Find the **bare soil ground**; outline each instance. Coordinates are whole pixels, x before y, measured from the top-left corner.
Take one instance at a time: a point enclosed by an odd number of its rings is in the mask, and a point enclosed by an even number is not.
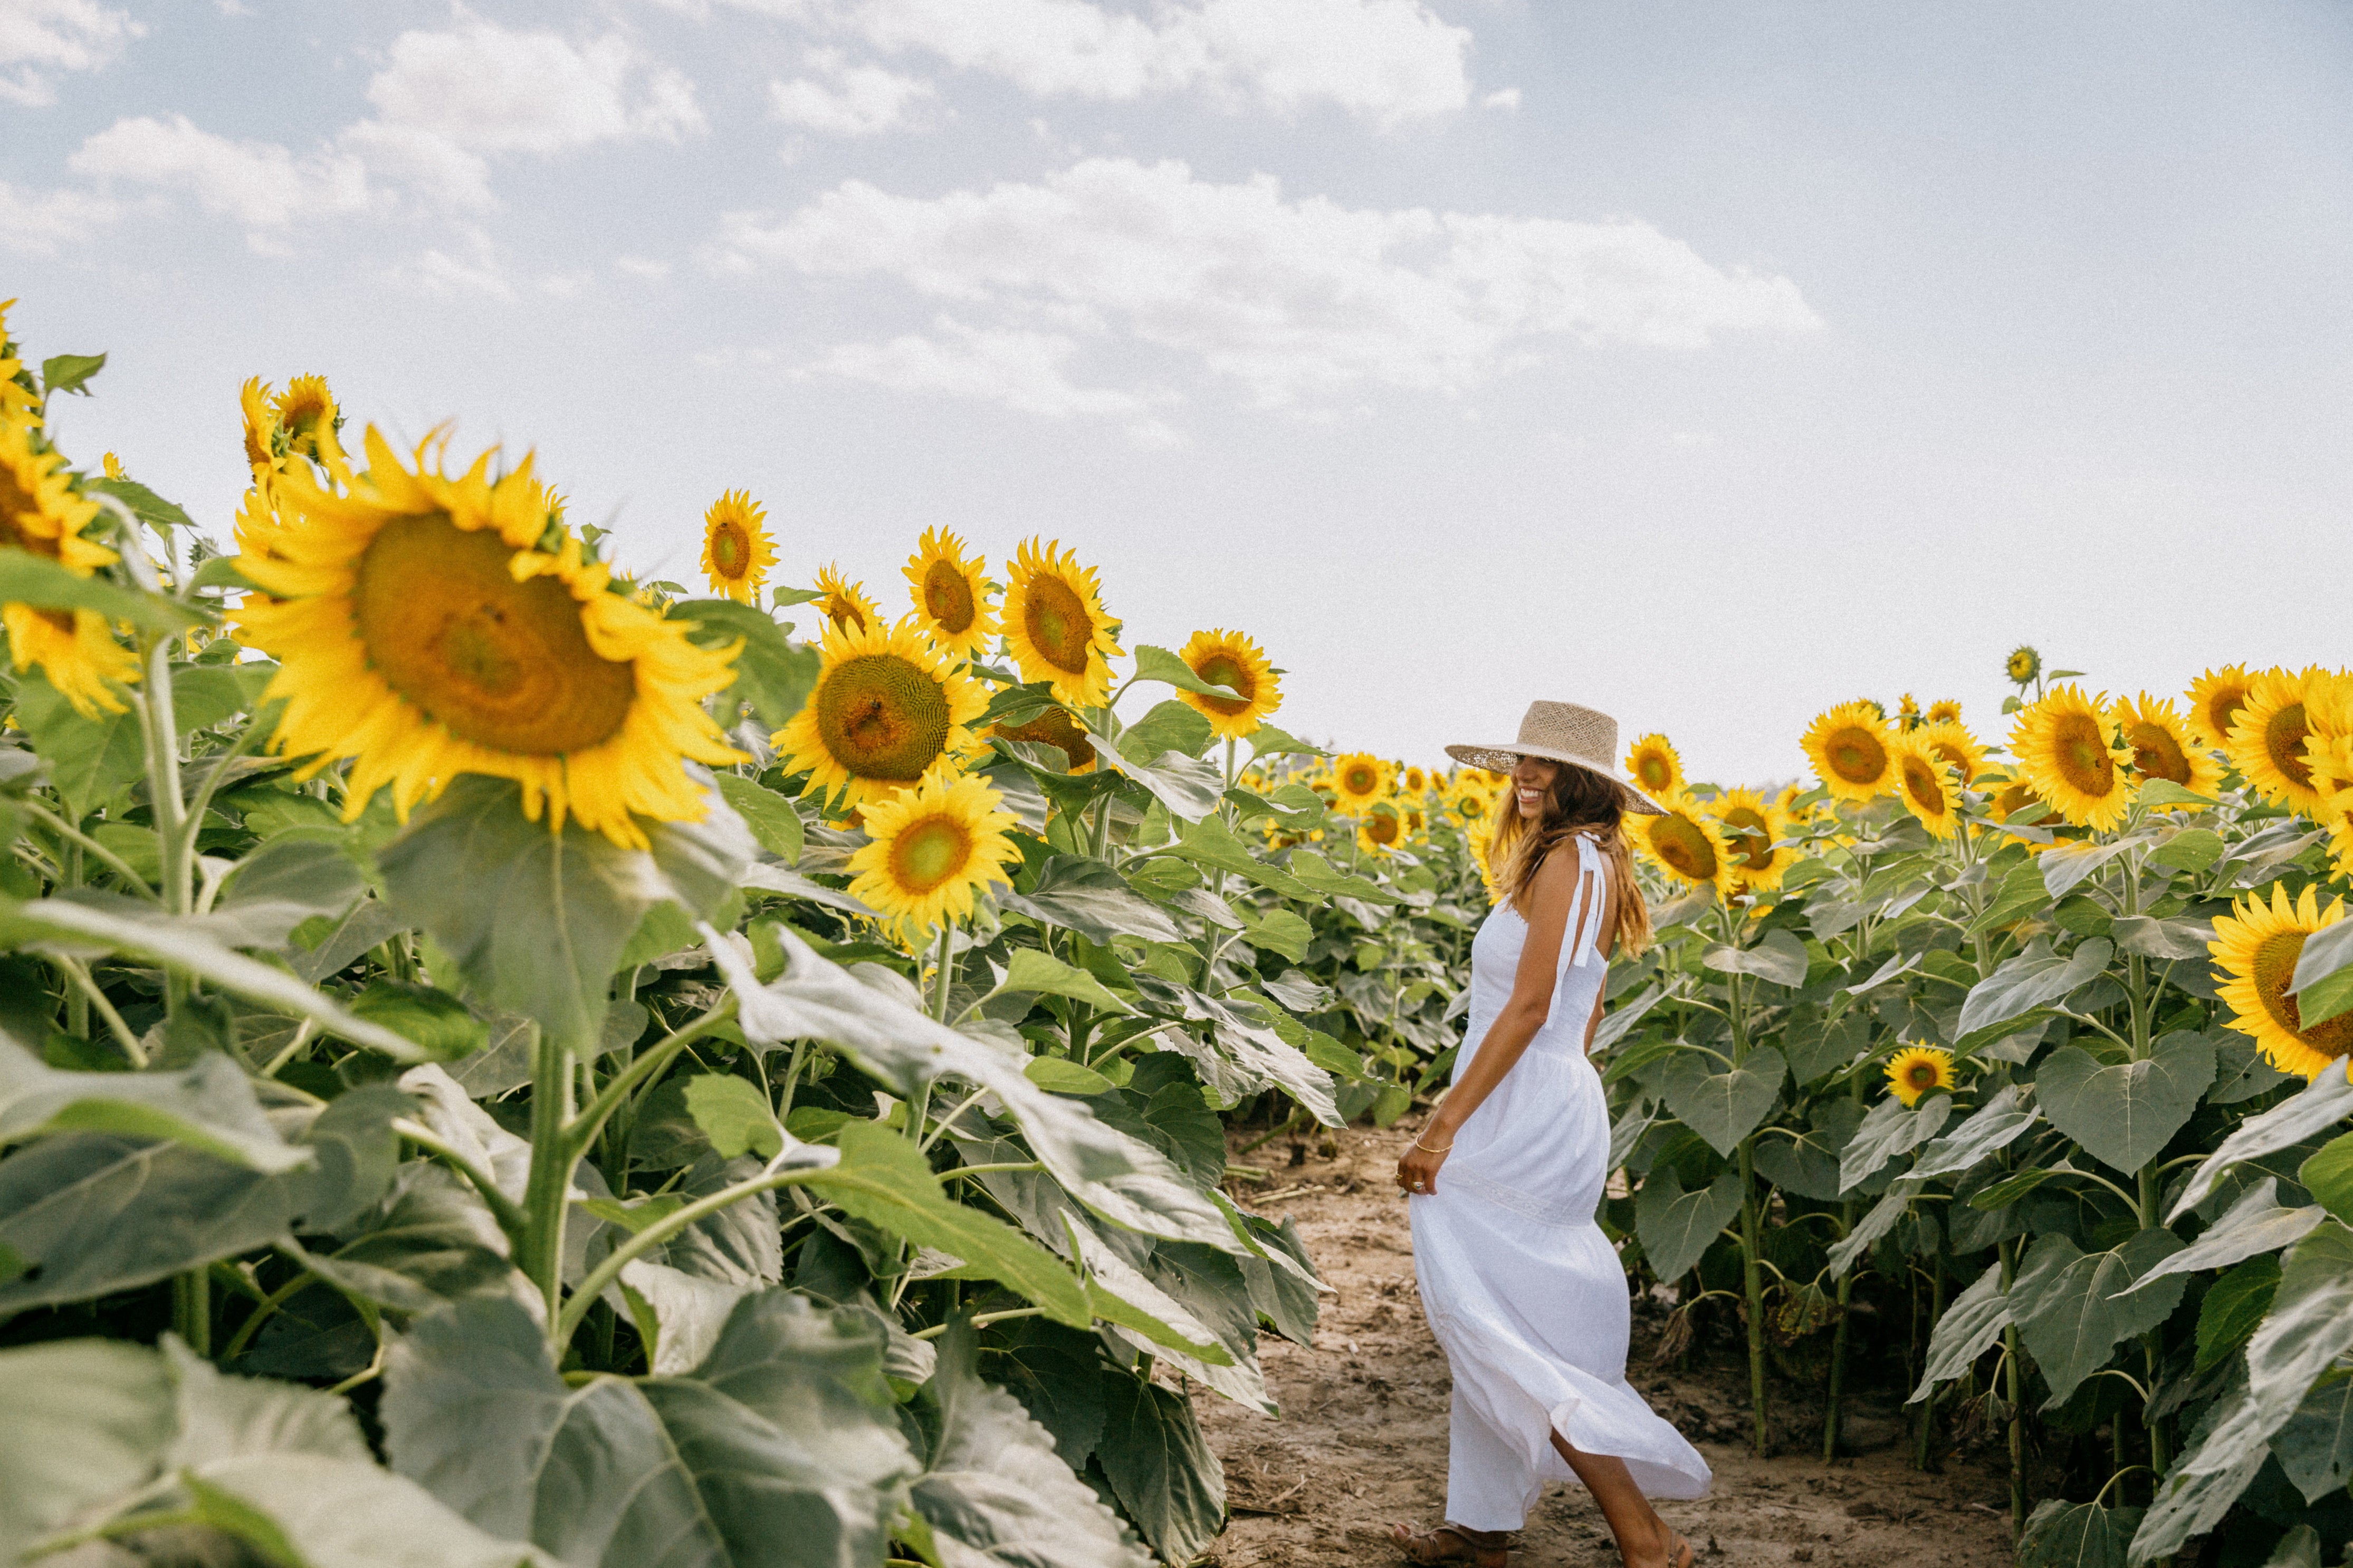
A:
[[[1329,1285],[1312,1348],[1265,1338],[1266,1379],[1284,1414],[1273,1420],[1197,1389],[1201,1422],[1225,1467],[1232,1522],[1208,1560],[1220,1568],[1356,1568],[1400,1561],[1386,1532],[1393,1521],[1428,1528],[1442,1521],[1450,1383],[1446,1361],[1429,1334],[1418,1294],[1403,1204],[1391,1181],[1396,1160],[1419,1123],[1418,1115],[1386,1131],[1352,1127],[1329,1146],[1320,1134],[1296,1166],[1292,1145],[1278,1141],[1240,1160],[1271,1172],[1269,1180],[1235,1189],[1262,1213],[1292,1215]],[[1664,1312],[1637,1312],[1630,1379],[1703,1450],[1717,1478],[1709,1499],[1661,1504],[1661,1513],[1700,1549],[1700,1565],[1799,1563],[1948,1568],[2005,1568],[2011,1561],[2005,1479],[1997,1469],[1955,1458],[1936,1475],[1912,1469],[1895,1390],[1851,1396],[1845,1431],[1854,1457],[1820,1461],[1820,1391],[1775,1388],[1776,1457],[1759,1461],[1746,1444],[1746,1364],[1734,1354],[1694,1355],[1683,1371],[1651,1363]],[[1551,1487],[1521,1534],[1514,1568],[1614,1564],[1619,1558],[1598,1510],[1579,1486]]]

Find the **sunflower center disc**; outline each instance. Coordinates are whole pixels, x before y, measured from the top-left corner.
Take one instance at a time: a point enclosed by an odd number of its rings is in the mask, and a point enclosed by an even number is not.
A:
[[[1682,875],[1694,881],[1713,881],[1718,872],[1715,850],[1698,828],[1680,819],[1669,819],[1654,832],[1653,843],[1661,858]]]
[[[1070,770],[1074,772],[1093,763],[1096,754],[1091,741],[1062,709],[1054,708],[1026,724],[1016,726],[997,725],[995,732],[1009,739],[1056,747],[1069,759]]]
[[[2187,785],[2190,776],[2190,769],[2187,759],[2168,733],[2158,724],[2142,722],[2132,727],[2126,737],[2135,752],[2134,767],[2145,776],[2164,779],[2179,785]]]
[[[954,636],[964,632],[972,626],[976,612],[968,580],[946,560],[933,562],[924,574],[923,591],[925,608],[943,630]]]
[[[2307,733],[2305,704],[2298,702],[2285,705],[2271,717],[2265,727],[2265,745],[2274,763],[2284,775],[2298,786],[2310,787],[2311,772],[2302,754]]]
[[[1669,773],[1664,760],[1654,755],[1646,755],[1641,760],[1639,775],[1646,788],[1653,793],[1663,791],[1669,783]]]
[[[12,472],[0,467],[0,547],[12,547],[53,559],[58,558],[62,549],[58,542],[20,527],[18,519],[38,515],[38,500],[21,487]]]
[[[735,523],[728,522],[721,525],[713,533],[711,542],[711,552],[713,563],[722,575],[733,578],[742,574],[747,555],[743,531]]]
[[[2296,963],[2308,933],[2301,931],[2277,931],[2263,941],[2253,955],[2252,976],[2261,1001],[2275,1023],[2316,1051],[2332,1058],[2341,1058],[2353,1051],[2353,1014],[2341,1015],[2306,1030],[2301,1025],[2299,1005],[2289,991]]]
[[[2053,753],[2063,777],[2078,792],[2095,798],[2107,796],[2114,787],[2114,763],[2100,732],[2098,721],[2088,715],[2075,714],[2063,717],[2055,730]]]
[[[600,658],[587,642],[580,607],[562,583],[544,575],[516,584],[507,566],[515,552],[494,532],[459,530],[443,514],[396,519],[381,529],[360,559],[354,598],[358,635],[374,668],[395,690],[463,741],[522,755],[554,755],[587,751],[618,732],[637,690],[633,664]]]
[[[1199,694],[1204,704],[1223,715],[1233,716],[1247,711],[1254,696],[1254,685],[1246,668],[1227,653],[1211,653],[1193,672],[1207,684],[1224,686],[1240,694],[1240,699],[1227,699]]]
[[[1042,576],[1031,579],[1023,605],[1025,629],[1040,656],[1057,668],[1076,676],[1086,672],[1094,629],[1082,601],[1069,586],[1056,579]]]
[[[1926,814],[1941,817],[1947,809],[1944,796],[1932,770],[1926,763],[1909,761],[1903,771],[1906,789],[1914,802]]]
[[[918,821],[902,829],[893,841],[890,859],[894,880],[902,890],[916,894],[928,893],[960,874],[969,861],[973,847],[970,835],[962,824],[949,818],[936,817]]]
[[[1724,823],[1729,836],[1733,837],[1736,858],[1751,870],[1761,872],[1769,869],[1773,858],[1767,825],[1761,815],[1750,807],[1737,806],[1725,814]]]
[[[944,750],[952,721],[946,697],[939,683],[904,658],[877,654],[848,659],[826,677],[816,701],[820,740],[833,758],[853,775],[907,784],[920,779]]]
[[[1833,769],[1847,782],[1860,784],[1874,783],[1883,777],[1888,754],[1878,738],[1860,729],[1846,729],[1831,737],[1827,751]]]

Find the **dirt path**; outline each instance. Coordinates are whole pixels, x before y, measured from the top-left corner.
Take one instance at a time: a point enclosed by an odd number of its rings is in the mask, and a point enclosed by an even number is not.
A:
[[[1284,1415],[1271,1420],[1204,1393],[1197,1397],[1205,1427],[1225,1466],[1233,1521],[1209,1559],[1222,1568],[1361,1568],[1399,1561],[1385,1532],[1395,1520],[1430,1527],[1443,1516],[1448,1365],[1428,1333],[1418,1295],[1403,1206],[1389,1178],[1413,1126],[1348,1130],[1329,1157],[1314,1147],[1293,1167],[1288,1144],[1272,1143],[1240,1161],[1271,1171],[1250,1199],[1263,1213],[1292,1215],[1335,1295],[1327,1296],[1313,1348],[1264,1340],[1266,1378]],[[1819,1460],[1820,1406],[1796,1391],[1777,1391],[1783,1456],[1759,1462],[1745,1445],[1746,1363],[1724,1353],[1681,1373],[1650,1364],[1662,1317],[1638,1312],[1630,1378],[1658,1409],[1697,1443],[1717,1476],[1710,1499],[1662,1504],[1661,1513],[1701,1548],[1703,1563],[1862,1563],[1897,1568],[2000,1568],[2010,1562],[2005,1481],[1995,1470],[1953,1460],[1937,1475],[1908,1468],[1901,1415],[1891,1403],[1852,1405],[1846,1430],[1859,1455],[1826,1466]],[[1552,1487],[1524,1531],[1514,1567],[1616,1563],[1617,1554],[1598,1511],[1579,1487]]]

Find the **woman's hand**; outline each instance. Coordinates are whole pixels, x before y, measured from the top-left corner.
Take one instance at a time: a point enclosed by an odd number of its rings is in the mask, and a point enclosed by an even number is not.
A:
[[[1434,1121],[1424,1128],[1399,1161],[1397,1177],[1398,1187],[1409,1194],[1427,1195],[1436,1193],[1438,1173],[1452,1141],[1451,1132],[1439,1129]]]

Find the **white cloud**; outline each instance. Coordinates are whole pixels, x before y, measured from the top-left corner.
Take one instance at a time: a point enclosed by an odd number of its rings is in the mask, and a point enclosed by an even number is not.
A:
[[[604,141],[649,138],[673,142],[708,128],[688,78],[672,68],[653,64],[620,34],[608,35],[577,47],[552,32],[515,32],[470,17],[460,26],[446,32],[408,31],[394,40],[389,67],[371,79],[366,93],[385,122],[439,137],[456,147],[484,153],[525,152],[545,155]]]
[[[1032,184],[1008,184],[928,199],[895,196],[860,181],[847,182],[780,221],[728,214],[707,259],[723,270],[779,264],[807,274],[892,278],[924,295],[996,312],[984,330],[1017,332],[1041,326],[1177,353],[1242,385],[1261,406],[1309,406],[1384,387],[1460,395],[1526,361],[1549,340],[1695,350],[1727,331],[1799,332],[1820,324],[1790,279],[1718,268],[1651,226],[1630,218],[1594,223],[1494,216],[1348,209],[1322,197],[1288,201],[1270,175],[1225,185],[1197,179],[1186,164],[1096,158]]]
[[[0,5],[0,100],[35,108],[56,101],[55,74],[65,72],[96,70],[109,62],[129,39],[143,36],[145,27],[124,12],[98,4],[96,0],[7,0]]]
[[[1387,125],[1457,112],[1470,101],[1466,61],[1472,36],[1438,17],[1421,0],[1188,0],[1159,5],[1149,18],[1083,0],[740,0],[738,4],[836,30],[887,52],[922,51],[953,67],[1002,77],[1030,94],[1118,101],[1193,91],[1234,107],[1255,104],[1284,114],[1326,103]]]
[[[662,260],[634,256],[622,256],[615,259],[615,268],[627,276],[647,281],[661,281],[669,277],[672,269],[671,263]]]
[[[844,136],[867,136],[911,125],[914,109],[935,96],[931,84],[871,65],[849,66],[839,49],[810,50],[807,62],[816,76],[769,83],[772,115],[781,121],[821,133]]]
[[[1514,87],[1500,89],[1487,94],[1480,100],[1482,108],[1516,110],[1522,105],[1522,95],[1520,88]]]
[[[119,217],[121,209],[114,202],[79,191],[63,189],[38,193],[16,188],[0,180],[0,247],[23,253],[49,256],[60,247],[83,241]]]
[[[808,368],[899,390],[940,394],[1001,405],[1026,413],[1050,417],[1108,416],[1129,419],[1131,433],[1148,445],[1168,445],[1176,433],[1148,413],[1153,405],[1173,401],[1166,394],[1149,397],[1114,389],[1080,386],[1071,379],[1065,368],[1081,345],[1070,336],[1033,331],[974,330],[944,316],[934,323],[935,336],[902,335],[879,344],[852,343],[835,347]]]
[[[190,192],[206,210],[228,216],[245,226],[258,246],[270,245],[293,224],[365,211],[371,199],[364,168],[357,156],[331,149],[300,158],[275,142],[233,141],[199,129],[182,115],[166,121],[147,117],[127,118],[89,138],[67,163],[75,173],[101,181],[115,180]]]

